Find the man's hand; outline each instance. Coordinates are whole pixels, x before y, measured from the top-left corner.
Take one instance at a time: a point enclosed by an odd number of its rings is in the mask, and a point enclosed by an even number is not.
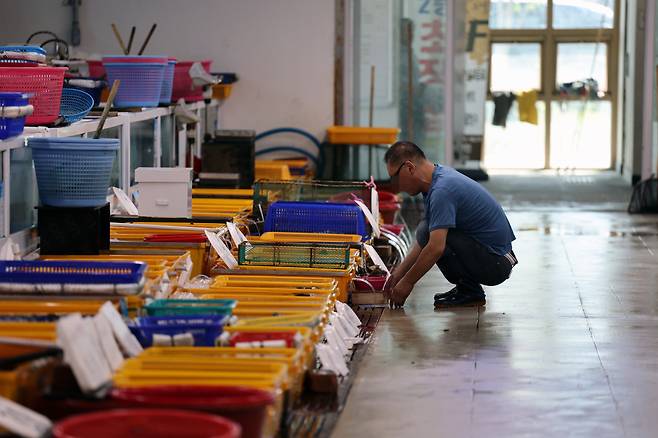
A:
[[[389,298],[389,306],[392,308],[399,308],[403,307],[406,300],[411,293],[414,285],[407,281],[401,278],[393,288],[390,293]]]
[[[396,275],[395,271],[391,273],[387,279],[384,287],[384,291],[390,292],[396,285],[399,281],[400,279],[401,278]]]

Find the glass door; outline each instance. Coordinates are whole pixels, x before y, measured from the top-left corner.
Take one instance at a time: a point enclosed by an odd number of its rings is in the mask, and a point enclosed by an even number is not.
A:
[[[608,169],[613,167],[616,105],[612,97],[616,93],[617,63],[617,5],[615,0],[586,0],[569,2],[557,0],[491,0],[490,18],[491,38],[491,56],[489,98],[487,105],[487,123],[485,128],[484,165],[491,169],[511,168],[538,169]]]

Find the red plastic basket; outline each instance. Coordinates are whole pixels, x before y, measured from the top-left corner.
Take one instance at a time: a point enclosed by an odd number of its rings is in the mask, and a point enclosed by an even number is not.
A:
[[[184,98],[187,102],[191,102],[203,100],[203,87],[194,87],[189,72],[190,69],[195,62],[201,62],[204,69],[208,72],[210,72],[212,61],[210,60],[205,60],[203,61],[178,61],[175,67],[172,92],[172,102],[176,102],[179,98]]]
[[[116,389],[112,390],[112,398],[122,402],[127,407],[136,406],[154,408],[168,408],[177,407],[183,409],[199,410],[223,416],[241,425],[243,438],[257,438],[261,437],[268,407],[274,403],[274,397],[268,392],[256,389],[233,386],[155,386],[151,387]]]
[[[42,125],[52,123],[58,118],[60,111],[60,104],[64,77],[67,67],[34,67],[30,68],[10,67],[0,67],[0,92],[21,92],[31,94],[29,103],[34,106],[34,113],[26,118],[25,125]]]
[[[371,286],[374,291],[379,291],[384,289],[385,284],[388,277],[385,275],[367,275],[365,276],[357,277],[354,282],[355,289],[362,291],[367,291],[371,290]]]
[[[89,71],[89,77],[94,78],[102,78],[106,75],[102,60],[87,60],[88,67]]]
[[[199,412],[169,409],[129,409],[125,410],[112,410],[74,416],[68,418],[56,424],[53,430],[53,437],[58,438],[105,438],[128,437],[153,438],[240,438],[241,434],[240,426],[233,422],[221,417]]]

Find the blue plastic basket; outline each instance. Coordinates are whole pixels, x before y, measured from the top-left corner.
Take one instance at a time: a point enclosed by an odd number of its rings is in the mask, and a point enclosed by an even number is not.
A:
[[[90,207],[105,205],[113,164],[119,145],[119,139],[58,138],[29,138],[28,145],[31,149],[35,168],[40,200],[45,205],[59,207]]]
[[[218,299],[214,300],[198,299],[160,299],[147,304],[145,307],[147,314],[151,316],[177,316],[202,315],[206,316],[210,315],[223,316],[227,316],[232,314],[233,310],[237,304],[237,300],[227,299]]]
[[[211,347],[216,345],[216,341],[223,331],[223,327],[229,317],[221,315],[212,315],[210,316],[176,316],[154,317],[144,317],[138,318],[137,324],[129,326],[131,330],[136,336],[144,348],[150,347],[153,343],[153,335],[158,334],[172,336],[185,333],[189,333],[194,337],[194,346],[204,346]]]
[[[140,283],[147,266],[141,262],[96,262],[74,261],[0,261],[0,283],[45,284],[133,284]]]
[[[63,88],[60,105],[60,115],[64,118],[66,122],[70,124],[78,121],[85,117],[94,106],[94,98],[88,93],[79,89],[71,88]]]
[[[105,62],[104,60],[103,64],[106,71],[109,84],[112,84],[116,79],[121,81],[114,103],[115,107],[156,107],[159,105],[163,83],[165,67],[166,63],[134,62]]]
[[[46,54],[46,50],[38,46],[14,46],[0,46],[0,52],[15,52],[32,53],[45,56]],[[37,61],[18,59],[6,59],[0,58],[0,66],[12,65],[13,66],[34,66],[39,65]]]
[[[312,202],[289,202],[279,201],[270,205],[268,209],[264,228],[265,232],[296,232],[329,234],[345,234],[360,235],[366,240],[369,236],[369,232],[366,226],[364,214],[356,204],[347,204]]]
[[[175,69],[176,61],[170,60],[165,68],[163,78],[162,88],[160,98],[160,104],[167,104],[171,103],[173,84],[174,73]]]
[[[94,107],[98,107],[101,102],[101,97],[103,89],[107,88],[107,83],[103,79],[91,78],[65,78],[64,84],[64,88],[69,88],[84,91],[91,95],[94,101]],[[79,85],[74,81],[79,81],[83,83],[88,83],[90,86],[84,85]]]
[[[5,139],[19,135],[23,132],[25,121],[25,116],[16,118],[0,117],[0,139]],[[19,93],[12,93],[4,92],[0,94],[0,115],[2,114],[2,109],[5,107],[9,107],[24,106],[29,104],[28,100],[29,96],[27,94]]]

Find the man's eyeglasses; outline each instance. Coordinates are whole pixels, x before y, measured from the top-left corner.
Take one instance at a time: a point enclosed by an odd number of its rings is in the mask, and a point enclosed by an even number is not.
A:
[[[392,176],[391,174],[391,180],[392,184],[397,184],[401,170],[404,167],[408,160],[402,163],[397,170]]]

